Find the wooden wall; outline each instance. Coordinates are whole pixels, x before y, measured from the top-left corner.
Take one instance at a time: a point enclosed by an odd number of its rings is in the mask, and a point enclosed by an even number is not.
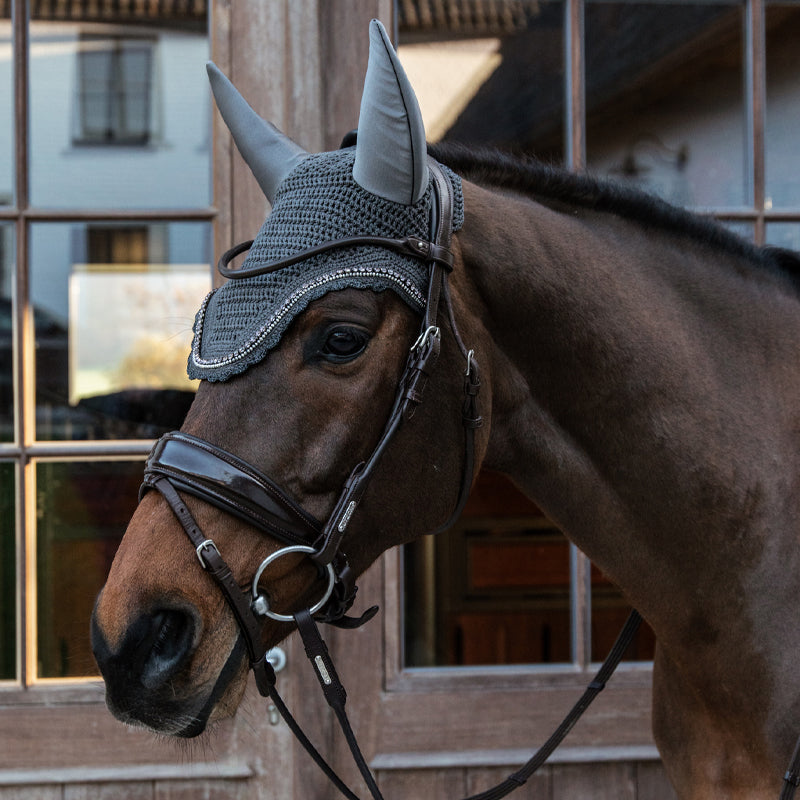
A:
[[[127,774],[77,769],[55,772],[51,771],[7,773],[1,779],[6,782],[0,786],[0,800],[248,800],[259,797],[291,800],[277,788],[269,789],[269,778],[220,768],[217,772],[209,764],[202,769],[167,769],[131,770]],[[579,764],[558,763],[546,766],[525,785],[510,795],[513,800],[674,800],[676,796],[664,777],[659,764],[648,762],[585,763]],[[387,800],[455,800],[481,791],[500,782],[508,773],[509,769],[478,767],[441,770],[385,770],[377,772],[380,787]],[[316,769],[309,761],[308,769]]]
[[[659,762],[647,761],[638,762],[560,763],[556,754],[555,763],[546,765],[524,785],[509,796],[513,800],[675,800],[676,796],[665,777]],[[411,800],[418,797],[427,800],[454,800],[481,792],[501,782],[514,768],[476,767],[439,770],[412,770],[380,773],[380,788],[386,795],[386,800]]]
[[[102,704],[102,687],[96,684],[49,686],[6,692],[0,700],[0,800],[224,800],[331,800],[339,794],[323,780],[310,776],[316,768],[296,747],[285,725],[270,726],[262,701],[251,687],[236,718],[219,724],[209,740],[184,746],[118,725]],[[310,151],[336,147],[343,133],[355,126],[367,50],[366,27],[370,18],[379,17],[391,24],[392,0],[216,0],[212,10],[212,58],[229,74],[251,104]],[[672,800],[673,796],[654,752],[593,756],[592,752],[565,749],[513,798],[559,800],[582,798],[625,800]],[[460,753],[454,762],[436,765],[377,759],[374,765],[387,800],[452,800],[481,790],[503,778],[515,765],[500,752]],[[255,234],[266,216],[267,205],[219,119],[214,116],[215,200],[219,213],[215,228],[217,253]],[[336,749],[320,698],[308,699],[304,680],[283,672],[279,679],[290,707],[301,709],[325,752]],[[291,672],[306,667],[299,642],[287,643]]]

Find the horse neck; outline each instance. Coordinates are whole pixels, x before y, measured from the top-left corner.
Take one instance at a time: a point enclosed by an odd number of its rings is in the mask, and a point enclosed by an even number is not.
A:
[[[800,392],[794,349],[799,334],[797,300],[766,273],[745,278],[739,259],[608,214],[550,209],[526,198],[465,186],[466,223],[459,239],[469,285],[461,291],[479,296],[481,325],[487,330],[492,401],[490,440],[484,465],[505,472],[654,620],[663,609],[652,598],[689,596],[710,577],[740,585],[742,564],[763,564],[764,531],[786,526],[798,512],[796,496],[786,497],[786,477],[798,475],[797,419],[779,399]],[[729,564],[738,564],[739,574],[723,574]],[[685,606],[687,620],[694,613],[690,603]]]

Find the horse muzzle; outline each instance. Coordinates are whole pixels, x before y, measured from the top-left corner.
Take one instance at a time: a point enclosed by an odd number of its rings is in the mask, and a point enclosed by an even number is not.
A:
[[[202,630],[202,624],[196,610],[189,605],[159,608],[139,614],[127,628],[119,643],[112,647],[102,629],[96,607],[91,619],[91,640],[93,652],[106,686],[106,703],[112,714],[121,721],[131,725],[145,727],[159,733],[187,738],[196,736],[203,732],[216,706],[235,681],[237,674],[247,676],[246,648],[238,635],[221,669],[212,677],[198,682],[193,662]]]

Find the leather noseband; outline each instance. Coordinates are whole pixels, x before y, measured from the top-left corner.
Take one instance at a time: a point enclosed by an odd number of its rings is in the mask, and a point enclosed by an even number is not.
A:
[[[287,544],[313,545],[322,530],[322,523],[305,511],[265,475],[243,460],[201,439],[179,431],[165,434],[155,445],[147,461],[140,497],[150,488],[157,488],[156,483],[160,477],[167,478],[175,488],[199,498],[243,520],[269,535]]]

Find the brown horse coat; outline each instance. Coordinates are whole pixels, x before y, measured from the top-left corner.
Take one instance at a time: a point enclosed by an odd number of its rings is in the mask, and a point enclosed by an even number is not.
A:
[[[452,287],[457,320],[482,364],[485,425],[479,438],[482,465],[508,473],[623,590],[656,631],[658,644],[654,676],[655,733],[666,766],[681,797],[773,797],[796,735],[800,693],[797,545],[800,369],[796,355],[800,324],[797,288],[768,255],[655,205],[648,225],[605,210],[602,194],[581,206],[492,185],[465,184],[466,223],[457,241]],[[350,290],[325,297],[297,320],[274,355],[229,384],[203,384],[183,429],[237,453],[280,481],[305,508],[324,518],[353,462],[371,448],[388,413],[398,374],[416,327],[412,312],[391,294]],[[240,653],[231,683],[220,687],[216,681],[234,647],[236,631],[220,597],[205,578],[172,515],[155,495],[147,497],[133,519],[97,608],[97,624],[112,650],[121,646],[133,621],[162,607],[189,610],[196,647],[176,681],[181,718],[199,713],[215,689],[214,717],[235,707],[247,670]],[[447,345],[425,405],[399,438],[371,489],[345,546],[359,572],[386,549],[420,535],[447,515],[457,484],[460,454],[456,352]],[[271,546],[263,537],[196,501],[191,504],[244,582]],[[304,350],[333,319],[362,326],[371,336],[366,357],[341,369],[309,368]],[[314,576],[310,568],[265,577],[278,604],[291,601]],[[162,730],[180,729],[180,722],[165,710],[144,722]],[[269,634],[275,642],[288,631],[275,627]]]

